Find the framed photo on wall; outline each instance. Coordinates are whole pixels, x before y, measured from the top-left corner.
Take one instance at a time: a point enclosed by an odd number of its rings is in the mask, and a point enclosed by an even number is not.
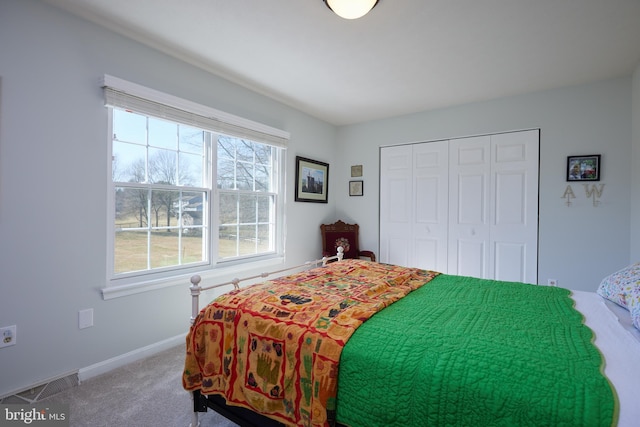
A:
[[[355,181],[349,181],[349,195],[352,196],[363,196],[363,181],[361,180],[357,180]]]
[[[296,156],[296,172],[295,195],[295,201],[306,202],[328,203],[328,182],[329,164],[307,158]]]
[[[567,160],[567,181],[600,181],[600,173],[601,165],[600,167],[601,155],[597,154],[598,155],[573,156],[569,156]]]

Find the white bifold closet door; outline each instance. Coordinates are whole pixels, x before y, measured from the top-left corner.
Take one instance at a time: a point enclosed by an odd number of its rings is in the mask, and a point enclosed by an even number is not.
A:
[[[539,130],[534,130],[381,148],[380,222],[380,261],[429,269],[451,274],[534,283],[537,281],[538,170]]]

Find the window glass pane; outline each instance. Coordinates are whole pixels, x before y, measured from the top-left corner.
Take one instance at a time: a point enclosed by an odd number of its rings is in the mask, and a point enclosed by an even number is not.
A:
[[[201,228],[191,228],[186,230],[182,237],[182,245],[181,243],[182,250],[181,263],[184,264],[199,262],[205,261],[204,242]]]
[[[258,252],[265,252],[269,251],[274,250],[272,235],[272,231],[273,227],[267,224],[268,225],[258,225]]]
[[[161,184],[176,185],[177,181],[177,152],[161,149],[149,148],[149,182],[152,183]]]
[[[157,147],[169,148],[170,149],[177,149],[178,125],[174,123],[169,122],[151,117],[149,117],[149,145]]]
[[[175,190],[117,187],[115,197],[116,205],[115,222],[116,234],[115,238],[114,273],[122,273],[206,261],[206,238],[204,221],[207,201],[205,192],[182,192]],[[154,231],[148,230],[149,218]],[[151,202],[149,206],[149,194]]]
[[[238,232],[236,226],[221,226],[219,229],[219,245],[218,256],[221,258],[235,257],[238,252],[237,243],[238,245]]]
[[[225,159],[218,159],[217,180],[217,184],[218,188],[223,189],[235,189],[235,164],[233,160]]]
[[[165,229],[167,230],[157,230],[150,233],[151,237],[150,242],[150,267],[153,268],[169,267],[179,264],[179,255],[178,251],[179,245],[178,231],[176,230]]]
[[[145,182],[146,178],[146,150],[145,146],[115,141],[113,143],[112,170],[112,177],[115,182]]]
[[[242,225],[244,226],[239,226],[239,251],[238,255],[249,255],[257,253],[256,245],[257,243],[257,231],[255,226]]]
[[[113,109],[113,140],[132,142],[145,145],[146,145],[147,139],[147,117],[142,115],[117,109]]]
[[[242,195],[239,199],[239,205],[240,223],[256,223],[256,208],[257,200],[256,196],[252,195]]]
[[[248,162],[253,163],[254,161],[255,144],[250,141],[240,139],[236,139],[236,156],[238,161]]]
[[[182,228],[180,249],[181,249],[181,264],[196,262],[206,261],[205,257],[206,253],[206,238],[205,229],[203,221],[206,214],[206,206],[207,200],[205,192],[183,192],[181,201],[175,205],[180,205],[180,224]]]
[[[219,159],[235,159],[235,142],[236,142],[235,138],[220,135],[218,138],[218,146],[217,153]]]
[[[220,193],[219,208],[219,213],[218,215],[220,225],[238,224],[238,195],[233,193]]]
[[[240,190],[253,190],[253,166],[254,165],[242,162],[238,162],[236,165],[236,188]]]
[[[269,192],[273,191],[272,186],[272,155],[274,148],[261,144],[256,144],[256,155],[255,190]]]
[[[271,215],[272,211],[271,211],[274,207],[274,196],[257,196],[258,209],[257,207],[258,222],[264,223],[265,222],[269,222],[271,219]]]
[[[193,229],[192,233],[202,233],[203,218],[206,213],[205,206],[207,202],[206,195],[204,192],[183,192],[180,204],[181,210],[180,214],[182,219],[181,226],[185,228],[184,233],[186,234],[190,232],[189,230]]]
[[[273,152],[274,148],[270,146],[263,144],[254,144],[255,154],[255,163],[263,165],[271,169],[272,150]]]
[[[179,174],[178,176],[179,180],[178,185],[197,186],[202,186],[206,185],[204,181],[205,179],[203,168],[204,159],[202,155],[193,154],[189,154],[181,152],[179,155]]]
[[[151,192],[151,227],[169,227],[178,225],[176,208],[178,207],[179,203],[180,192],[175,190],[165,190],[153,189]]]
[[[179,125],[178,133],[179,137],[179,147],[180,151],[192,153],[196,154],[200,154],[204,153],[204,138],[205,132],[202,130],[194,128],[184,125]]]
[[[115,230],[125,228],[140,228],[147,227],[148,219],[148,210],[149,190],[145,188],[116,188],[115,195]]]
[[[138,271],[147,269],[147,231],[117,231],[115,235],[114,273],[120,273]]]
[[[266,167],[262,165],[256,165],[255,174],[255,191],[271,192],[271,175],[270,170]]]

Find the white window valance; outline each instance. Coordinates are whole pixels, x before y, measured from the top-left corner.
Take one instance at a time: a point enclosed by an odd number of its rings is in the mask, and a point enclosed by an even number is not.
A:
[[[285,148],[290,137],[288,132],[189,101],[167,94],[109,75],[105,75],[102,82],[106,106],[131,110],[210,131]]]

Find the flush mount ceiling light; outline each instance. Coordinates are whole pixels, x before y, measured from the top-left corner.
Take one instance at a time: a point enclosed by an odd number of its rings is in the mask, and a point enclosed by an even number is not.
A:
[[[378,0],[323,0],[330,9],[339,16],[346,19],[357,19],[367,14],[378,2]]]

